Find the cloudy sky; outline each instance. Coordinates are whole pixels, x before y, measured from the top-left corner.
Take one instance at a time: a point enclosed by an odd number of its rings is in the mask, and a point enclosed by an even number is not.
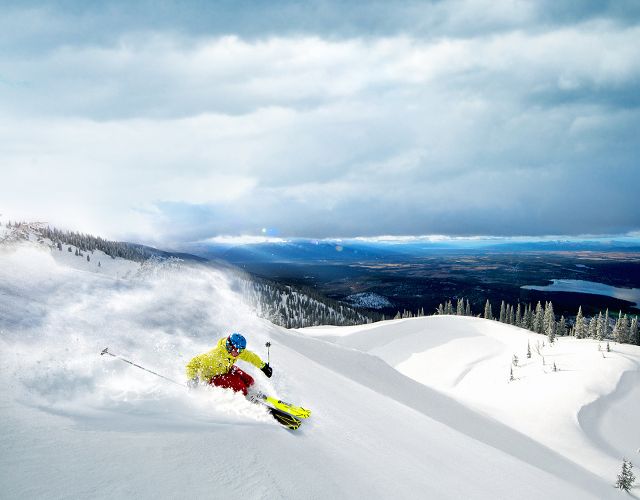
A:
[[[318,238],[388,235],[474,235],[619,234],[640,230],[640,2],[633,0],[538,1],[508,0],[397,1],[222,1],[86,2],[76,1],[28,2],[3,2],[0,33],[0,212],[6,217],[43,220],[67,228],[158,244],[200,240],[225,235],[263,235]]]

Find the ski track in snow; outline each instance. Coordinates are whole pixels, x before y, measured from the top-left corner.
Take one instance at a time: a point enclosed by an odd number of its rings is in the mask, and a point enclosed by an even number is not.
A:
[[[30,244],[0,249],[0,446],[0,485],[6,498],[112,498],[116,497],[277,498],[512,498],[515,490],[520,498],[618,498],[611,485],[617,471],[606,469],[603,478],[591,462],[580,462],[511,426],[512,421],[468,396],[478,389],[475,379],[490,380],[488,396],[517,395],[505,381],[512,351],[513,328],[474,318],[434,317],[382,322],[374,325],[289,331],[256,318],[233,289],[233,277],[206,266],[158,266],[122,274],[129,264],[114,262],[111,272],[86,269],[67,252],[49,251]],[[193,355],[210,349],[219,337],[231,331],[242,331],[258,354],[265,357],[264,342],[271,341],[272,380],[243,363],[263,391],[312,409],[313,416],[295,433],[283,430],[263,409],[226,390],[206,389],[190,392],[98,352],[108,345],[111,351],[183,383],[185,364]],[[454,365],[439,378],[412,379],[394,368],[414,356],[427,356],[431,365],[449,358]],[[609,366],[611,380],[615,380],[622,358],[615,358]],[[607,393],[607,383],[593,387],[596,397]],[[541,382],[532,367],[526,385]],[[638,359],[631,346],[624,353]]]

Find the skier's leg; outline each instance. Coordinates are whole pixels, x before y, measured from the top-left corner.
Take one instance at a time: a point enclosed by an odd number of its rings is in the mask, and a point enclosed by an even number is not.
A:
[[[246,396],[247,392],[247,388],[245,383],[242,378],[232,373],[226,373],[228,374],[219,375],[212,378],[209,382],[213,386],[231,389],[236,392],[242,392]]]
[[[253,377],[239,368],[235,366],[234,365],[230,371],[235,376],[237,376],[241,378],[247,388],[251,387],[254,383],[254,381]]]

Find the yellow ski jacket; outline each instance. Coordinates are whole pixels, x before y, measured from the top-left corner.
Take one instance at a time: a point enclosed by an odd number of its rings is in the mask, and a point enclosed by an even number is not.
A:
[[[197,377],[202,381],[209,381],[212,377],[228,373],[228,372],[238,359],[248,362],[260,369],[264,368],[265,364],[258,355],[246,349],[240,353],[237,357],[233,357],[226,349],[226,344],[227,336],[219,340],[215,348],[205,353],[196,356],[186,365],[186,374],[189,380]]]

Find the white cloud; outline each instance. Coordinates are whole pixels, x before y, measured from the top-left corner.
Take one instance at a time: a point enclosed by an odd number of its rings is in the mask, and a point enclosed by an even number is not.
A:
[[[307,236],[444,233],[471,234],[589,230],[575,213],[590,217],[596,231],[617,225],[622,231],[637,227],[638,202],[625,191],[639,177],[631,162],[640,117],[636,108],[625,103],[640,78],[640,28],[593,20],[570,28],[509,31],[473,37],[422,39],[407,35],[379,37],[325,38],[318,36],[272,36],[247,40],[239,36],[193,37],[163,33],[123,35],[112,45],[65,45],[24,58],[19,53],[0,55],[0,75],[25,84],[4,86],[0,104],[5,112],[0,124],[0,210],[118,237],[134,233],[148,240],[253,232],[262,227],[278,227],[281,234]],[[509,2],[491,14],[494,23],[515,19],[523,3]],[[484,2],[459,2],[468,15],[484,10]],[[603,167],[613,164],[619,175],[604,185]],[[608,205],[603,211],[593,207],[587,196],[597,196]],[[534,15],[525,8],[519,23]]]

